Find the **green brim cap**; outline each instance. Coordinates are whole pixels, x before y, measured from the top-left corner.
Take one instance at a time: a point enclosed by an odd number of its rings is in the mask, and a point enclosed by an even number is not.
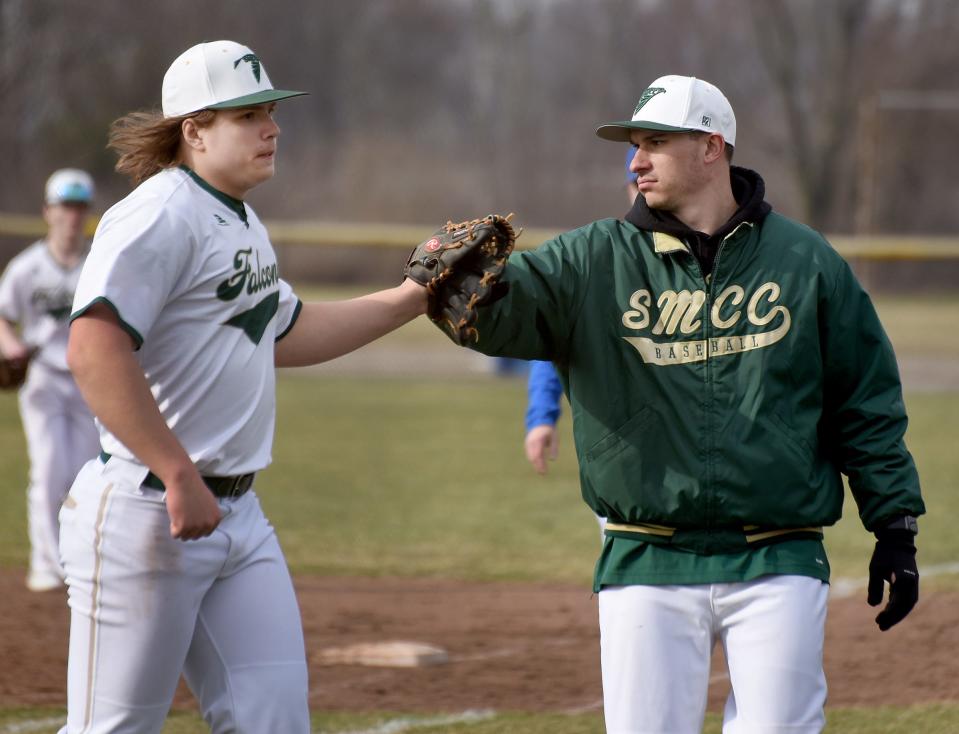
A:
[[[694,128],[687,128],[671,126],[657,123],[638,120],[636,121],[626,121],[607,123],[597,128],[596,135],[602,139],[617,142],[630,142],[630,131],[635,130],[648,130],[668,132],[690,132]]]
[[[697,131],[721,135],[729,146],[735,145],[736,129],[735,117],[728,101],[719,89],[709,83],[694,77],[670,75],[658,78],[642,92],[629,120],[605,124],[596,129],[596,134],[603,139],[620,142],[628,142],[631,131],[642,130],[681,133]]]
[[[307,95],[307,92],[284,90],[269,89],[260,91],[215,104],[210,105],[205,109],[230,109],[257,105],[289,98]]]

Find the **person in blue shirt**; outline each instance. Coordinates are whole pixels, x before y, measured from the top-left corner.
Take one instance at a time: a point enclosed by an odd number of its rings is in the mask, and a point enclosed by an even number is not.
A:
[[[556,425],[561,413],[561,405],[562,387],[557,373],[552,363],[547,361],[531,361],[527,388],[528,400],[525,418],[526,426],[525,449],[527,458],[537,473],[543,475],[547,473],[547,459],[554,460],[558,457],[558,440]]]

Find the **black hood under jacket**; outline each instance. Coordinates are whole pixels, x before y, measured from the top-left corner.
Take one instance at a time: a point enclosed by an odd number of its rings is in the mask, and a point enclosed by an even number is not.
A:
[[[731,166],[730,173],[732,191],[739,208],[727,222],[711,235],[694,230],[668,212],[650,209],[641,193],[637,196],[632,207],[625,217],[626,221],[643,230],[661,232],[671,235],[687,243],[701,264],[704,273],[710,273],[721,241],[742,222],[761,223],[773,208],[764,200],[765,190],[764,181],[757,172],[741,167]]]

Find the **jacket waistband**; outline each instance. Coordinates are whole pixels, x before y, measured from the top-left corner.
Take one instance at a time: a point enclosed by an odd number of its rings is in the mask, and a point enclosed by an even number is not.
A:
[[[255,473],[231,476],[202,476],[203,481],[214,495],[221,498],[236,498],[242,496],[252,487]],[[143,481],[142,485],[156,490],[165,491],[165,486],[158,476],[150,472]],[[110,460],[111,454],[101,450],[99,458],[105,464]]]
[[[773,539],[786,539],[790,536],[808,536],[812,534],[823,537],[823,528],[819,526],[812,526],[792,528],[765,528],[755,525],[744,525],[742,529],[743,535],[747,544],[754,544]],[[653,536],[660,539],[673,537],[678,529],[674,527],[641,523],[631,524],[615,522],[607,522],[605,526],[606,531],[633,533],[641,535]]]

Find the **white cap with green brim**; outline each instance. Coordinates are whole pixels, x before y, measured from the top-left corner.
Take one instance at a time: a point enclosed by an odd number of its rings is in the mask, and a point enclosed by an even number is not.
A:
[[[48,179],[45,186],[45,201],[46,205],[71,204],[83,204],[88,205],[93,201],[95,187],[91,176],[83,170],[67,168],[55,171]]]
[[[692,77],[671,75],[658,78],[643,92],[634,110],[632,120],[605,124],[595,131],[599,137],[610,141],[629,142],[631,130],[658,130],[670,132],[685,132],[698,131],[720,134],[728,145],[735,146],[736,134],[736,120],[730,103],[717,87],[705,81]]]
[[[162,87],[162,108],[164,117],[178,117],[206,109],[224,109],[251,106],[307,94],[303,92],[274,89],[260,60],[250,48],[228,40],[197,44],[184,52],[171,64],[164,77]]]

